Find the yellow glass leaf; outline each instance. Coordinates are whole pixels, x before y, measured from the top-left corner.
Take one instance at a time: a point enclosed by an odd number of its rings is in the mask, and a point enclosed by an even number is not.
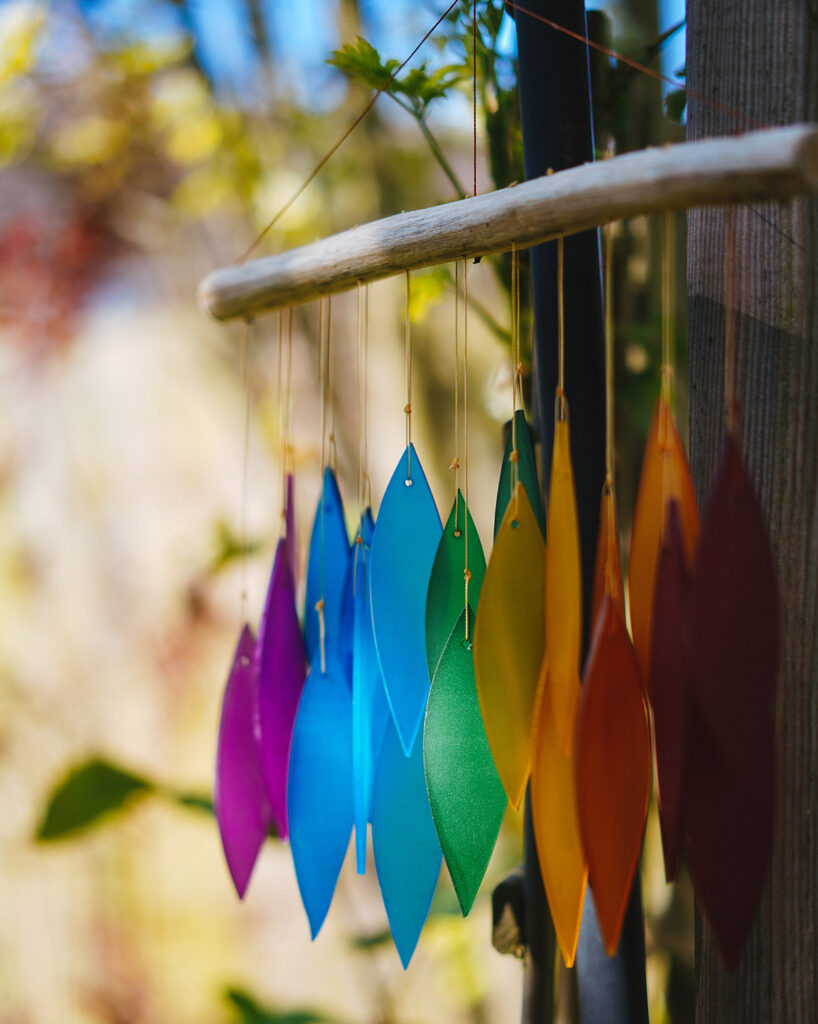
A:
[[[587,864],[580,836],[577,810],[574,756],[562,753],[555,726],[555,721],[546,698],[547,678],[543,678],[539,687],[535,707],[532,734],[531,785],[531,811],[539,863],[558,942],[566,966],[571,967],[575,959],[588,873]],[[544,662],[544,676],[548,670]]]
[[[646,446],[639,483],[631,540],[628,575],[628,590],[632,636],[644,686],[649,677],[650,651],[654,586],[662,533],[668,500],[674,499],[678,504],[681,528],[687,562],[691,564],[699,530],[699,520],[696,500],[686,455],[667,402],[660,396],[657,403]]]
[[[606,485],[603,490],[600,507],[598,540],[596,552],[591,621],[595,622],[604,596],[609,596],[624,621],[624,595],[623,591],[615,493],[612,487]]]
[[[540,529],[524,488],[518,483],[498,531],[483,582],[474,630],[474,664],[476,685],[485,729],[496,767],[507,796],[515,808],[519,807],[529,774],[531,722],[534,700],[543,659],[544,641],[543,632],[544,612],[543,564],[545,548]]]
[[[549,541],[545,563],[545,616],[546,658],[549,668],[547,690],[561,748],[564,755],[570,754],[573,746],[576,714],[580,693],[579,663],[582,628],[582,591],[580,551],[576,501],[570,451],[568,420],[557,420],[555,431],[547,520]]]

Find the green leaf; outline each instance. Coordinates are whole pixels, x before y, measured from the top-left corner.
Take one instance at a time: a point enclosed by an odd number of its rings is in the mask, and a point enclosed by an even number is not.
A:
[[[367,951],[379,948],[390,943],[392,939],[391,930],[387,928],[369,934],[351,937],[349,941],[352,948],[362,951]]]
[[[355,44],[346,44],[339,50],[334,51],[327,63],[335,67],[351,80],[377,90],[385,88],[399,65],[398,60],[389,60],[384,63],[375,47],[364,38],[359,37]]]
[[[227,988],[224,994],[226,999],[237,1013],[237,1020],[243,1024],[337,1024],[337,1019],[329,1017],[320,1011],[309,1009],[280,1010],[264,1006],[243,989]]]
[[[686,88],[682,88],[671,91],[665,96],[665,104],[666,116],[671,120],[677,123],[681,123],[687,103]]]
[[[102,759],[92,759],[70,769],[51,794],[44,815],[36,833],[36,838],[41,841],[50,841],[63,838],[96,824],[106,815],[118,810],[134,799],[155,791],[154,785],[146,779],[126,771]]]

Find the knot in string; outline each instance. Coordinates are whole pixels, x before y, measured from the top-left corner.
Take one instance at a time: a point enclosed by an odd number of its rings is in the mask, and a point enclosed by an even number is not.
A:
[[[407,403],[404,407],[404,411],[407,415],[411,415],[412,412],[412,408],[411,403]]]
[[[325,636],[324,599],[320,598],[315,605],[315,609],[318,614],[319,620],[320,650],[321,670],[322,674],[326,674],[326,659]]]
[[[513,449],[509,454],[508,459],[509,457],[509,462],[514,463],[519,463],[519,453],[517,449]]]
[[[449,465],[449,469],[455,471],[459,470],[460,466],[460,462],[459,458],[455,457]]]
[[[467,582],[472,579],[472,574],[468,569],[464,569],[464,580]]]

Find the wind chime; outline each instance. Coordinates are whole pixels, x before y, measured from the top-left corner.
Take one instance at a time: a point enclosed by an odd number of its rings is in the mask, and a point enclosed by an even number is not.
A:
[[[778,651],[776,570],[762,513],[742,458],[737,400],[733,213],[726,222],[725,448],[701,519],[675,418],[670,210],[816,192],[818,130],[801,125],[618,157],[434,209],[399,215],[288,253],[216,272],[200,287],[201,304],[219,319],[246,318],[277,307],[282,475],[281,530],[257,638],[244,622],[225,691],[216,758],[215,807],[228,867],[241,898],[269,831],[290,842],[295,873],[313,939],[326,918],[353,829],[358,873],[365,873],[368,828],[387,919],[404,968],[412,958],[445,860],[462,913],[469,913],[493,851],[508,801],[518,809],[529,784],[538,858],[562,958],[574,963],[586,888],[590,884],[605,950],[615,954],[640,857],[655,755],[658,804],[667,881],[676,879],[683,858],[728,968],[737,966],[758,905],[772,851],[775,781],[773,703]],[[626,581],[622,574],[615,493],[611,223],[627,216],[665,212],[661,386],[646,446],[633,520]],[[592,594],[583,593],[570,434],[570,395],[582,382],[566,379],[562,292],[564,235],[606,223],[606,462]],[[468,283],[470,257],[511,251],[512,421],[497,488],[493,546],[487,563],[469,508],[468,419]],[[411,269],[447,262],[455,264],[453,502],[443,526],[412,437]],[[519,248],[558,238],[559,370],[554,402],[554,441],[546,506],[521,396]],[[374,517],[367,469],[368,281],[405,272],[406,443]],[[289,440],[294,304],[319,298],[322,487],[309,544],[303,614],[297,615],[294,486]],[[350,538],[335,470],[331,293],[357,287],[358,507],[363,510]],[[591,643],[581,664],[583,601],[591,606]]]

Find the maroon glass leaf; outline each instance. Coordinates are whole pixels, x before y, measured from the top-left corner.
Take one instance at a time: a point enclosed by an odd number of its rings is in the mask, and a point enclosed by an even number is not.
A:
[[[260,734],[261,761],[266,789],[277,831],[281,838],[288,837],[287,804],[287,778],[293,728],[306,673],[306,655],[296,609],[295,584],[292,576],[288,540],[281,538],[278,543],[256,646],[256,669],[258,676],[258,719]]]
[[[257,696],[253,662],[255,639],[249,626],[245,625],[240,636],[224,694],[218,738],[214,795],[214,809],[229,870],[239,898],[243,898],[260,849],[269,831],[272,818],[263,780],[255,727]]]
[[[649,691],[653,714],[661,834],[664,856],[666,880],[670,883],[677,878],[681,849],[681,817],[688,734],[689,706],[689,680],[688,625],[690,580],[686,562],[685,548],[677,502],[673,500],[669,502],[657,567],[653,609]]]

